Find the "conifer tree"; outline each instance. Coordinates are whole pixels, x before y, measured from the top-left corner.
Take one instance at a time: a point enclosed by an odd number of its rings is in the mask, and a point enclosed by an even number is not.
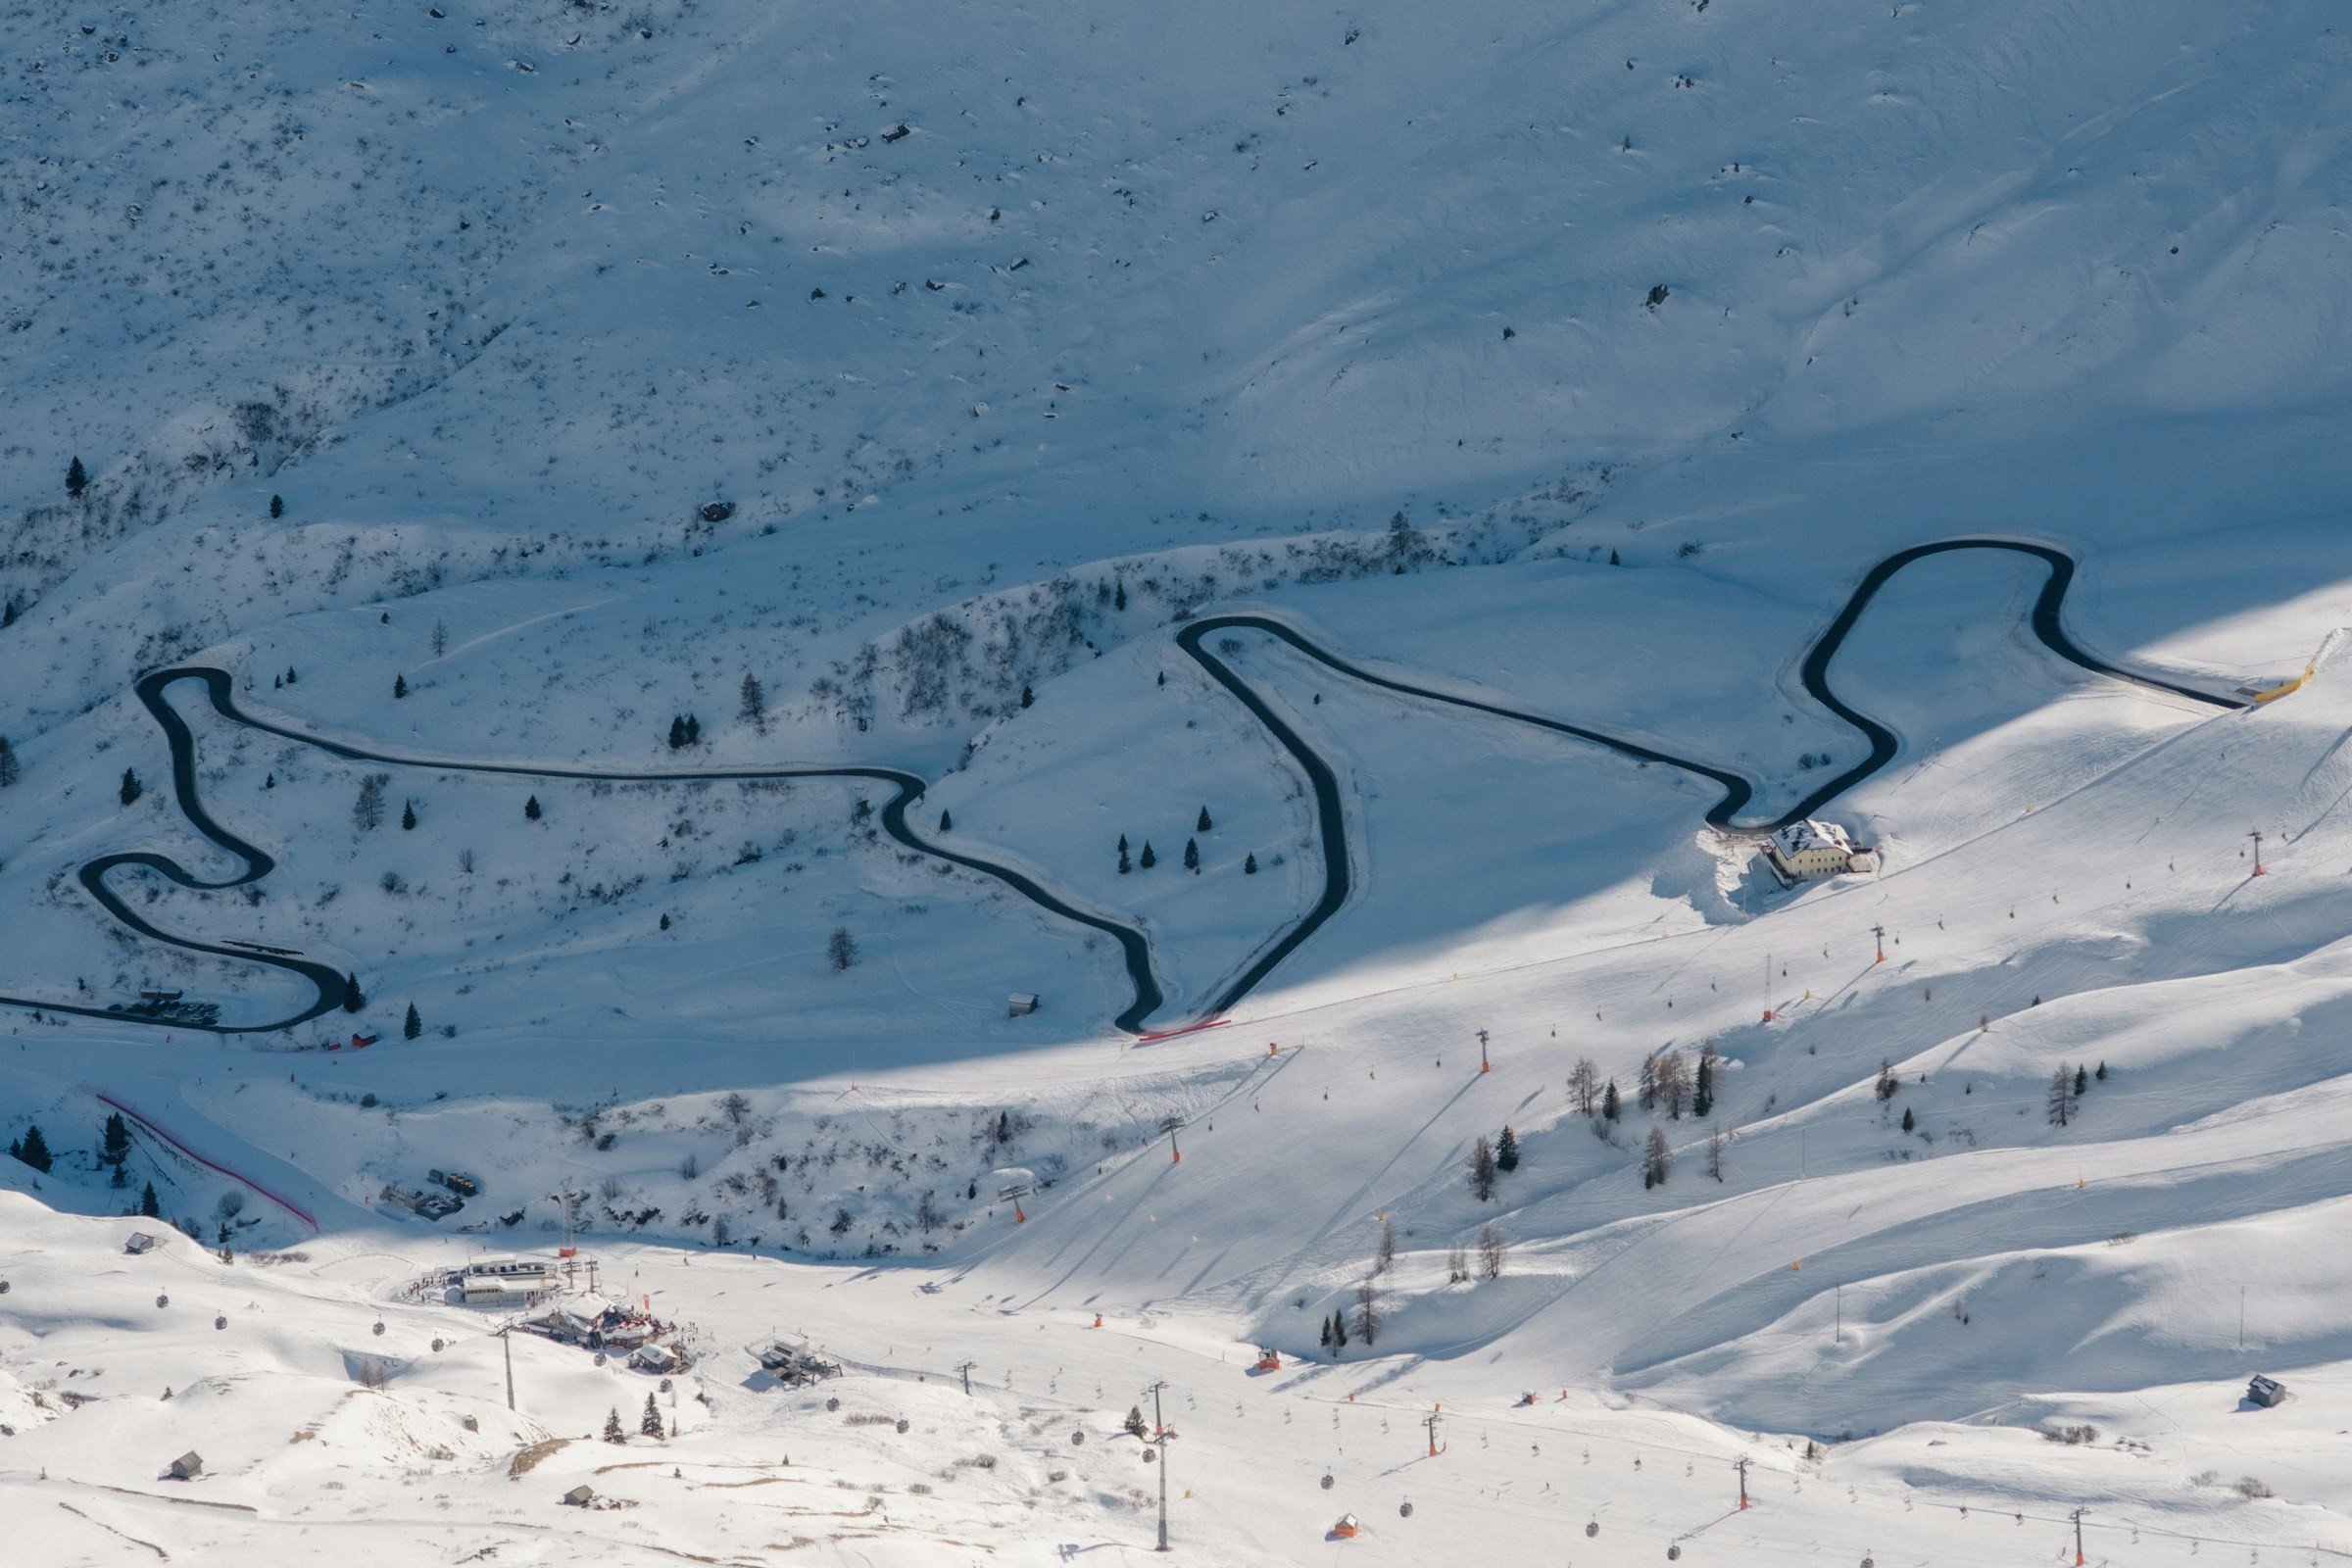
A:
[[[625,1435],[615,1406],[609,1413],[602,1440],[614,1445],[625,1445]]]
[[[1691,1108],[1694,1116],[1704,1118],[1711,1114],[1714,1102],[1714,1084],[1715,1064],[1719,1054],[1710,1041],[1702,1051],[1694,1074]]]
[[[393,694],[396,699],[404,699],[408,691],[405,674],[396,673]]]
[[[690,711],[685,716],[685,740],[688,747],[699,745],[700,737],[699,718]]]
[[[1506,1125],[1502,1130],[1494,1146],[1494,1161],[1497,1171],[1504,1173],[1515,1171],[1520,1164],[1520,1148],[1514,1130]]]
[[[1348,1342],[1348,1334],[1344,1313],[1335,1308],[1331,1323],[1331,1341],[1335,1355],[1346,1348]]]
[[[20,763],[12,747],[5,735],[0,735],[0,788],[6,788],[18,782],[20,775]]]
[[[1258,868],[1253,852],[1246,855],[1244,869],[1245,875],[1253,875],[1257,873]]]
[[[422,1028],[419,1011],[412,1001],[407,1009],[403,1027],[404,1038],[412,1040],[418,1038]]]
[[[667,739],[668,748],[674,751],[684,748],[686,741],[685,719],[683,714],[673,714],[673,719],[669,727]]]
[[[2084,1068],[2078,1066],[2074,1076],[2072,1093],[2078,1099],[2086,1094],[2089,1084],[2089,1076]]]
[[[355,974],[347,974],[345,978],[346,989],[343,1004],[344,1010],[355,1014],[362,1010],[366,1004],[366,1000]]]
[[[655,1395],[649,1391],[640,1425],[641,1435],[658,1439],[664,1436],[664,1424],[656,1402]]]
[[[953,830],[952,814],[947,810],[943,809],[939,823],[939,831],[944,834]]]
[[[88,482],[87,471],[80,458],[76,456],[72,459],[66,480],[66,487],[70,497],[77,499],[83,494]]]
[[[126,768],[123,773],[119,792],[121,804],[124,807],[134,804],[143,792],[143,786],[137,776],[134,769]]]
[[[270,516],[273,519],[282,518],[285,510],[282,496],[274,494],[270,497]]]
[[[763,737],[766,732],[764,692],[757,677],[747,670],[740,689],[739,719],[750,724]]]
[[[1900,1125],[1902,1132],[1909,1133],[1914,1132],[1916,1125],[1913,1110],[1907,1107],[1903,1114]]]
[[[1195,830],[1200,833],[1206,833],[1212,831],[1212,824],[1210,816],[1204,805],[1200,811]]]
[[[541,819],[543,814],[542,809],[534,794],[527,799],[524,808],[524,814],[527,820],[537,821]]]
[[[1156,862],[1155,854],[1150,841],[1146,841],[1142,851],[1139,864],[1146,869],[1152,868]]]
[[[1607,1081],[1601,1103],[1600,1112],[1603,1119],[1613,1123],[1621,1118],[1621,1102],[1618,1090],[1613,1079]]]
[[[416,828],[417,821],[413,801],[406,801],[404,807],[401,821],[401,827],[407,831],[412,831]]]
[[[47,1172],[52,1168],[53,1156],[36,1123],[30,1126],[21,1143],[12,1144],[12,1152],[24,1163],[39,1171]]]
[[[828,939],[827,954],[830,966],[837,971],[845,971],[856,964],[858,957],[858,951],[854,939],[846,927],[837,927]]]
[[[1196,839],[1188,838],[1183,855],[1183,866],[1198,875],[1200,867],[1200,858]]]
[[[103,1125],[100,1154],[101,1162],[111,1167],[113,1174],[111,1185],[121,1187],[126,1184],[125,1164],[131,1148],[130,1134],[122,1114],[112,1111]]]
[[[1033,690],[1029,684],[1023,684],[1019,700],[1019,706],[1024,710],[1030,708],[1034,702]]]
[[[1327,1350],[1333,1346],[1332,1324],[1328,1318],[1321,1321],[1320,1336],[1320,1346]]]
[[[160,1203],[152,1182],[148,1182],[143,1189],[138,1211],[142,1217],[160,1217]]]

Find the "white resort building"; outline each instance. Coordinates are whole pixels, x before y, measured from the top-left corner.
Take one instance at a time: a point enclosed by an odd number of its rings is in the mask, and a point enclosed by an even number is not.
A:
[[[1867,873],[1879,870],[1879,857],[1876,848],[1857,846],[1842,826],[1814,819],[1805,819],[1775,830],[1765,841],[1764,856],[1769,865],[1786,883],[1855,872]]]

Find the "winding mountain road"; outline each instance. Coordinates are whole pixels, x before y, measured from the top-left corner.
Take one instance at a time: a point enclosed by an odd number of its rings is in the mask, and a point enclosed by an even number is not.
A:
[[[991,876],[1051,913],[1111,936],[1121,947],[1135,998],[1114,1023],[1131,1034],[1165,999],[1152,966],[1149,943],[1137,928],[1078,907],[1016,868],[946,849],[920,837],[907,823],[907,809],[929,787],[914,773],[889,767],[798,765],[687,770],[596,768],[438,759],[353,746],[253,715],[236,706],[230,674],[214,666],[186,665],[152,672],[136,682],[136,694],[164,732],[172,758],[172,786],[177,807],[197,832],[245,863],[245,870],[226,879],[205,881],[160,853],[132,852],[101,856],[81,865],[79,883],[117,919],[145,936],[174,947],[271,967],[305,977],[318,994],[297,1013],[264,1022],[227,1024],[136,1014],[104,1007],[0,995],[0,1004],[220,1034],[262,1033],[290,1028],[342,1006],[349,990],[343,973],[307,958],[199,941],[164,931],[144,918],[109,887],[108,874],[122,866],[142,866],[184,888],[214,892],[256,883],[275,867],[273,857],[221,825],[205,808],[196,784],[194,732],[165,697],[167,689],[182,680],[201,683],[214,710],[229,721],[350,760],[441,771],[624,782],[675,782],[832,778],[890,784],[896,792],[880,812],[883,832],[912,851]]]
[[[2243,705],[2160,677],[2133,673],[2088,654],[2063,629],[2061,610],[2078,568],[2075,559],[2048,544],[1970,536],[1896,551],[1872,567],[1803,656],[1798,675],[1808,694],[1867,737],[1868,755],[1770,821],[1738,821],[1758,786],[1738,772],[1547,715],[1383,676],[1320,647],[1282,619],[1250,612],[1217,613],[1185,623],[1176,644],[1257,719],[1299,766],[1311,786],[1325,880],[1315,906],[1254,956],[1198,1016],[1209,1018],[1239,1003],[1346,905],[1352,885],[1342,793],[1335,769],[1207,642],[1216,633],[1247,629],[1270,635],[1334,671],[1378,689],[1524,723],[1711,780],[1724,790],[1704,820],[1722,831],[1759,835],[1807,816],[1885,766],[1899,748],[1895,732],[1840,699],[1829,683],[1829,666],[1878,591],[1902,568],[1934,555],[1980,550],[2016,553],[2044,563],[2049,573],[2029,615],[2029,628],[2055,655],[2096,673],[2224,710]],[[190,664],[149,673],[133,689],[167,737],[176,805],[195,831],[244,863],[239,874],[216,881],[200,878],[164,855],[141,851],[99,856],[78,868],[78,880],[100,906],[133,932],[177,948],[272,967],[305,978],[318,993],[314,1001],[289,1016],[257,1023],[195,1022],[92,1005],[0,995],[0,1004],[220,1034],[261,1033],[290,1028],[342,1006],[349,990],[341,972],[306,957],[201,941],[164,931],[135,910],[108,885],[109,874],[121,867],[143,867],[183,888],[214,892],[257,883],[275,867],[272,856],[222,826],[206,808],[197,789],[193,731],[164,696],[177,682],[196,681],[224,720],[354,760],[445,771],[600,781],[660,782],[837,778],[887,784],[896,792],[880,812],[883,831],[909,850],[994,878],[1050,913],[1110,936],[1120,947],[1135,997],[1113,1024],[1134,1035],[1165,1000],[1140,928],[1080,907],[1016,868],[930,843],[908,826],[907,811],[928,786],[914,773],[883,766],[794,765],[689,770],[597,768],[437,759],[353,746],[256,716],[238,708],[227,671]]]
[[[1325,889],[1311,909],[1253,959],[1202,1012],[1212,1016],[1242,1000],[1345,905],[1351,886],[1340,787],[1334,770],[1242,677],[1207,647],[1213,633],[1242,629],[1266,633],[1337,672],[1382,690],[1529,724],[1597,745],[1638,760],[1660,763],[1716,782],[1725,792],[1703,818],[1717,829],[1759,836],[1805,817],[1886,766],[1899,748],[1895,732],[1839,699],[1828,683],[1830,664],[1880,589],[1903,568],[1923,559],[1954,552],[1984,550],[2020,554],[2046,564],[2049,573],[2029,614],[2030,629],[2052,653],[2095,673],[2225,710],[2244,705],[2162,678],[2132,673],[2087,653],[2063,628],[2060,612],[2078,567],[2074,558],[2047,544],[1988,537],[1966,537],[1923,544],[1888,555],[1868,571],[1802,658],[1798,676],[1809,694],[1867,737],[1869,754],[1773,819],[1744,825],[1736,819],[1757,793],[1757,786],[1738,772],[1536,712],[1445,692],[1381,675],[1320,648],[1285,621],[1250,612],[1215,614],[1188,623],[1175,638],[1179,647],[1250,711],[1289,753],[1310,781],[1325,870]]]

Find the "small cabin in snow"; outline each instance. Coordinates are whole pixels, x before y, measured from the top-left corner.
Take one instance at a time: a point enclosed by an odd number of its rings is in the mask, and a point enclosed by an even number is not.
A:
[[[2281,1403],[2287,1395],[2282,1385],[2268,1376],[2258,1375],[2251,1379],[2246,1397],[2253,1404],[2264,1407],[2272,1407]]]
[[[202,1458],[192,1449],[172,1462],[165,1473],[169,1479],[185,1481],[193,1479],[203,1472]]]
[[[1775,830],[1765,840],[1764,857],[1771,867],[1786,883],[1856,872],[1874,872],[1880,868],[1877,850],[1855,844],[1849,834],[1838,824],[1806,818]]]

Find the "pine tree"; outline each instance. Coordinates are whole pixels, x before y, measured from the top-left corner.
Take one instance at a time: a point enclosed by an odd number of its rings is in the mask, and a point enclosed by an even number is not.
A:
[[[408,688],[405,678],[405,674],[396,673],[393,694],[396,700],[405,698],[408,692]]]
[[[16,600],[12,596],[0,602],[0,629],[14,624],[19,614]]]
[[[274,494],[270,497],[270,516],[273,519],[282,518],[285,510],[282,496]]]
[[[77,499],[83,494],[88,482],[87,471],[80,458],[76,456],[72,459],[66,480],[66,487],[70,497]]]
[[[1034,700],[1033,690],[1029,684],[1023,684],[1019,700],[1019,706],[1024,710],[1033,706]]]
[[[1603,1119],[1613,1123],[1621,1118],[1621,1102],[1618,1089],[1613,1079],[1607,1081],[1601,1103],[1601,1115]]]
[[[0,735],[0,788],[6,788],[18,782],[20,775],[20,764],[12,746],[4,735]]]
[[[685,716],[685,733],[686,745],[690,747],[699,745],[700,737],[699,718],[690,711]]]
[[[1126,591],[1122,580],[1115,585],[1114,596],[1114,607],[1117,611],[1124,612],[1127,608],[1128,603]]]
[[[659,1439],[664,1436],[664,1424],[656,1402],[655,1394],[649,1392],[640,1425],[640,1435]]]
[[[1713,1110],[1715,1066],[1719,1054],[1711,1041],[1703,1047],[1694,1075],[1692,1098],[1692,1112],[1695,1117],[1706,1118]]]
[[[401,820],[401,826],[404,831],[412,831],[416,828],[417,821],[413,801],[406,801],[404,805]]]
[[[347,974],[345,978],[345,994],[342,1005],[345,1011],[356,1014],[366,1006],[366,1000],[355,974]]]
[[[2089,1084],[2089,1076],[2084,1068],[2078,1066],[2074,1076],[2072,1094],[2078,1099],[2086,1094]]]
[[[1200,809],[1197,820],[1196,831],[1200,833],[1206,833],[1212,831],[1212,823],[1209,813],[1204,805]]]
[[[1330,1319],[1323,1319],[1321,1325],[1319,1346],[1328,1350],[1333,1345],[1332,1325]]]
[[[1501,1131],[1494,1147],[1494,1163],[1498,1172],[1507,1173],[1517,1170],[1520,1162],[1520,1148],[1514,1130],[1506,1125]]]
[[[953,830],[952,814],[948,810],[942,809],[939,825],[939,831],[944,834]]]
[[[120,801],[124,808],[135,803],[143,792],[143,787],[134,770],[127,767],[123,773],[120,788]]]
[[[1183,866],[1199,875],[1200,862],[1197,840],[1188,838],[1183,855]]]
[[[2106,1080],[2108,1073],[2107,1066],[2102,1059],[2092,1076],[2097,1080],[2102,1082]],[[6,782],[5,776],[0,776],[0,783]],[[4,750],[4,743],[0,743],[0,750]]]
[[[138,1211],[142,1217],[160,1217],[160,1203],[152,1182],[148,1182],[143,1189]]]
[[[740,689],[739,717],[741,721],[751,724],[759,734],[764,736],[766,732],[764,692],[757,677],[747,670]]]
[[[1671,1169],[1671,1152],[1662,1130],[1653,1127],[1646,1142],[1642,1168],[1643,1182],[1646,1189],[1665,1184]]]
[[[403,1028],[404,1038],[411,1040],[416,1039],[420,1035],[422,1026],[419,1012],[415,1004],[411,1003],[407,1008]]]
[[[524,808],[524,814],[527,820],[536,821],[542,819],[543,811],[534,794],[527,799]]]
[[[30,1125],[21,1143],[12,1147],[16,1155],[23,1163],[44,1173],[52,1169],[53,1157],[37,1125]]]
[[[615,1406],[610,1410],[603,1436],[603,1441],[615,1445],[625,1445],[625,1435]]]
[[[295,667],[289,666],[283,678],[288,686],[298,683],[298,675]]]
[[[1913,1109],[1906,1107],[1900,1125],[1902,1132],[1909,1133],[1915,1131],[1916,1124]]]
[[[674,714],[668,733],[667,742],[669,749],[675,751],[683,748],[687,744],[684,714]]]
[[[1496,1163],[1494,1149],[1484,1134],[1477,1137],[1469,1163],[1469,1185],[1476,1198],[1482,1201],[1493,1200],[1497,1183]]]
[[[126,1184],[125,1164],[131,1148],[131,1140],[127,1126],[120,1112],[111,1112],[102,1128],[100,1161],[113,1169],[112,1186],[121,1187]]]
[[[1123,837],[1118,852],[1117,869],[1120,875],[1129,874],[1134,868]]]
[[[1882,1102],[1890,1100],[1899,1091],[1899,1082],[1894,1074],[1889,1059],[1883,1058],[1875,1086],[1875,1097]]]
[[[1344,1313],[1335,1308],[1331,1322],[1332,1338],[1332,1346],[1335,1355],[1346,1348],[1348,1342],[1348,1333]]]
[[[1258,868],[1253,852],[1246,855],[1244,869],[1245,875],[1253,875],[1257,873]]]
[[[660,916],[659,928],[663,931],[670,929],[671,923],[670,916],[665,912]]]
[[[828,961],[835,971],[845,971],[856,964],[858,957],[858,951],[854,939],[846,927],[837,927],[828,939],[827,952]]]
[[[1146,869],[1152,868],[1156,862],[1156,857],[1150,841],[1146,841],[1142,851],[1139,864]]]
[[[1654,1058],[1642,1061],[1638,1075],[1637,1103],[1644,1111],[1654,1110],[1657,1099],[1656,1062]]]

